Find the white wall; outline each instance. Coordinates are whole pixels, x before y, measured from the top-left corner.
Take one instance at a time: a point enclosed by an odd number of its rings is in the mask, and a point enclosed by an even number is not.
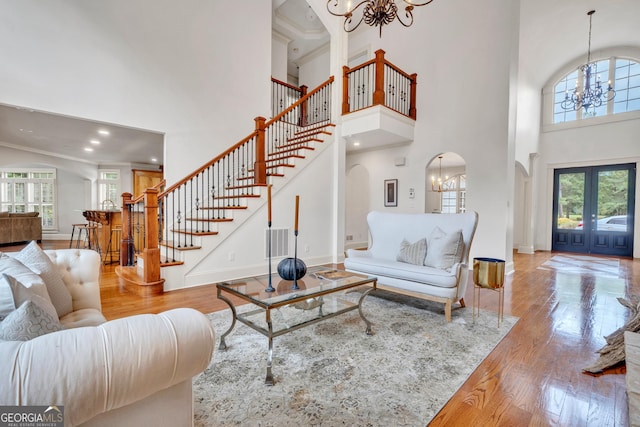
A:
[[[364,166],[359,164],[355,164],[348,169],[346,174],[345,183],[346,216],[345,221],[345,244],[347,248],[367,246],[369,236],[367,222],[367,215],[369,211],[370,201],[370,192],[369,188],[370,178],[369,170]]]
[[[166,0],[111,0],[107,2],[76,0],[26,0],[17,2],[4,2],[0,16],[0,56],[7,59],[0,68],[0,102],[45,111],[165,132],[165,175],[169,185],[251,132],[254,116],[269,115],[271,59],[271,7],[269,2],[213,2],[206,0],[188,0],[177,2]]]
[[[310,90],[315,88],[328,79],[330,75],[330,50],[328,44],[300,59],[299,64],[299,76],[298,81],[299,85],[306,85]],[[335,76],[336,78],[341,76]]]
[[[273,178],[272,219],[272,229],[290,228],[290,252],[289,256],[293,257],[294,249],[293,235],[295,199],[296,195],[300,195],[298,250],[298,256],[309,266],[332,262],[333,246],[333,222],[332,217],[336,207],[331,190],[330,179],[337,171],[332,159],[335,142],[330,137],[318,149],[319,153],[312,154],[302,161],[304,168],[286,169],[287,178]],[[222,241],[208,257],[184,273],[185,285],[189,286],[242,277],[249,275],[266,273],[268,266],[265,254],[265,231],[267,227],[266,197],[255,201],[263,205],[247,213],[250,217],[234,233],[231,237]],[[278,262],[282,259],[273,257],[271,270],[275,273]],[[223,239],[228,236],[222,235],[211,237]],[[173,283],[166,283],[165,288],[173,286]],[[299,174],[291,180],[292,172]],[[164,270],[162,274],[171,274]]]
[[[283,82],[288,82],[287,64],[289,39],[277,33],[273,32],[272,35],[271,69],[271,76]]]
[[[418,74],[417,120],[414,141],[408,146],[347,156],[347,167],[353,163],[365,164],[371,173],[371,208],[382,208],[382,181],[387,178],[399,178],[399,207],[390,209],[400,212],[423,212],[425,204],[425,167],[439,153],[451,151],[458,153],[467,163],[467,209],[479,212],[479,224],[470,256],[489,256],[511,260],[510,213],[512,206],[513,156],[509,132],[510,84],[513,54],[517,49],[518,8],[509,0],[491,0],[480,3],[452,0],[414,9],[415,23],[411,28],[405,28],[395,22],[384,28],[381,40],[373,28],[350,37],[350,52],[360,51],[370,45],[373,51],[381,48],[387,52],[386,59],[408,72]],[[392,160],[400,155],[408,159],[405,167],[395,167]],[[416,188],[416,199],[408,199],[408,187]]]

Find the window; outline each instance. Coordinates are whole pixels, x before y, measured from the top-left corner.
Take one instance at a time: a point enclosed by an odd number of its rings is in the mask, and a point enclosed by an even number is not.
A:
[[[106,209],[112,208],[119,205],[121,195],[120,186],[120,171],[116,169],[112,170],[103,169],[99,170],[98,187],[98,194],[100,206]]]
[[[0,210],[11,212],[38,212],[41,218],[43,230],[51,230],[57,227],[55,187],[56,189],[56,171],[52,169],[0,169]]]
[[[612,57],[608,59],[596,62],[593,78],[600,81],[605,91],[609,81],[616,92],[615,97],[599,106],[586,111],[582,108],[577,110],[566,110],[561,106],[566,96],[571,94],[577,86],[583,88],[583,74],[576,69],[558,81],[553,90],[554,101],[553,112],[553,123],[560,123],[603,116],[609,114],[615,114],[640,110],[640,63],[630,59]]]
[[[466,175],[462,174],[449,178],[443,182],[443,187],[444,191],[441,192],[441,213],[459,213],[466,212]]]

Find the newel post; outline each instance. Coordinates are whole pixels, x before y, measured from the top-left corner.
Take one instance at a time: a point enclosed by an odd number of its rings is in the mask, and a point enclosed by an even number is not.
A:
[[[342,94],[342,114],[344,115],[350,113],[349,96],[349,74],[350,68],[347,66],[343,66],[343,71]]]
[[[300,121],[299,119],[300,126],[306,126],[307,124],[307,113],[308,109],[307,105],[307,101],[305,99],[300,105]],[[309,88],[305,85],[300,86],[300,92],[301,90],[300,98],[306,96],[308,89]]]
[[[416,97],[417,89],[416,91],[417,85],[417,74],[415,73],[410,76],[411,77],[410,90],[410,98],[409,115],[412,119],[416,120]]]
[[[267,183],[266,160],[266,155],[265,150],[266,146],[265,141],[265,125],[266,119],[263,117],[256,117],[255,119],[256,143],[256,149],[254,169],[254,183],[264,185]]]
[[[134,254],[135,250],[133,242],[132,229],[131,201],[134,196],[130,193],[122,193],[122,234],[120,244],[120,266],[134,266]]]
[[[144,265],[143,278],[145,283],[151,283],[158,282],[161,276],[160,267],[160,261],[158,213],[158,199],[159,189],[155,188],[147,188],[144,193],[144,210],[145,238],[145,246],[143,251],[144,257]]]
[[[384,65],[385,61],[384,57],[385,51],[380,49],[375,52],[375,87],[373,95],[373,105],[385,105],[384,78]]]

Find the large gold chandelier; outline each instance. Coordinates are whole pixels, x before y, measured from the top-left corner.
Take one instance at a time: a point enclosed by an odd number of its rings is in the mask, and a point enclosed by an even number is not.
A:
[[[402,0],[406,5],[404,8],[404,14],[398,14],[398,7],[393,0],[362,0],[352,7],[352,2],[343,0],[342,3],[347,5],[340,6],[341,0],[327,0],[327,9],[331,15],[345,17],[344,30],[347,32],[353,32],[363,21],[368,25],[374,27],[379,27],[379,33],[381,38],[382,27],[394,21],[396,17],[403,26],[408,27],[412,25],[413,21],[413,16],[412,11],[415,6],[423,6],[432,2],[433,0],[422,1]],[[360,13],[359,17],[354,17],[354,13]],[[347,9],[344,13],[339,11]]]

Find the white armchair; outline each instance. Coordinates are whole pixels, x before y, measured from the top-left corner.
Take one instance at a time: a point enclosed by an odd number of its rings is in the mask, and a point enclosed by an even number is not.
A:
[[[203,314],[193,309],[183,308],[172,310],[156,315],[138,315],[106,322],[100,311],[99,275],[100,257],[96,252],[88,250],[67,249],[45,252],[58,268],[72,296],[73,311],[59,319],[67,329],[42,335],[28,341],[0,341],[0,405],[64,405],[66,426],[103,426],[126,425],[189,426],[193,424],[192,403],[192,377],[203,371],[210,362],[214,347],[214,333],[209,321]]]

